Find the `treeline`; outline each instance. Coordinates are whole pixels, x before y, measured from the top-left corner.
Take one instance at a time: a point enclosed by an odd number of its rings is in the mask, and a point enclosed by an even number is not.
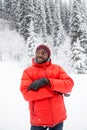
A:
[[[62,0],[4,0],[3,4],[0,0],[0,17],[1,17],[6,20],[10,21],[10,25],[12,29],[16,29],[16,30],[25,40],[27,44],[27,41],[30,41],[29,45],[29,47],[31,43],[34,43],[37,38],[37,36],[40,36],[41,37],[43,42],[47,42],[47,37],[49,36],[52,38],[53,42],[53,47],[57,47],[61,45],[66,37],[64,36],[68,35],[70,37],[71,41],[70,43],[72,55],[70,57],[70,62],[72,67],[76,69],[77,73],[87,73],[87,12],[86,1],[84,0],[70,0],[68,4]]]

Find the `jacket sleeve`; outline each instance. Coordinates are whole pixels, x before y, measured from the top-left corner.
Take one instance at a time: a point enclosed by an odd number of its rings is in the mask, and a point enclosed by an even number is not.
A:
[[[27,91],[28,86],[32,83],[32,80],[30,79],[28,74],[27,71],[24,71],[22,75],[20,87],[20,90],[23,96],[26,101],[33,101],[46,98],[48,97],[52,97],[53,95],[51,91],[48,91],[50,90],[46,88],[48,87],[44,87],[40,89],[37,91],[32,91],[34,90]]]
[[[74,82],[72,78],[60,67],[59,69],[59,73],[58,76],[59,74],[58,79],[53,79],[51,78],[49,79],[51,84],[51,90],[56,91],[62,93],[70,93],[71,92],[74,85]]]

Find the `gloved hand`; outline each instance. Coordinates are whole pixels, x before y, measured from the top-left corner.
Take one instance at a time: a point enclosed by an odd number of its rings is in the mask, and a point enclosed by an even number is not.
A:
[[[63,95],[66,97],[68,97],[72,94],[68,93]]]
[[[30,84],[27,90],[29,91],[30,90],[37,90],[41,87],[50,83],[50,81],[46,78],[41,78],[37,80],[36,80]]]
[[[64,93],[65,98],[66,97],[68,97],[72,94],[70,93]],[[63,93],[59,92],[58,93],[58,94],[63,95]]]

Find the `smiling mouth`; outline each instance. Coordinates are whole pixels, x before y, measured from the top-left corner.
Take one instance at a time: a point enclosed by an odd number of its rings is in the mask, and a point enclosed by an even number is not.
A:
[[[43,61],[44,60],[40,57],[36,58],[36,59],[38,63],[42,63]]]
[[[39,57],[36,59],[42,61],[43,59]]]

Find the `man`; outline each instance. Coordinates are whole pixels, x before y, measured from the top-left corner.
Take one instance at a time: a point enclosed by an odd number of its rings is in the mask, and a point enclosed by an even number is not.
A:
[[[63,123],[66,118],[67,118],[66,111],[64,103],[63,94],[65,94],[70,93],[74,84],[72,79],[59,65],[53,64],[52,64],[50,56],[51,55],[51,51],[50,50],[47,46],[43,45],[39,45],[36,49],[35,58],[32,59],[32,66],[29,67],[24,70],[23,73],[21,80],[20,91],[21,91],[23,95],[25,100],[29,102],[30,118],[31,130],[47,130],[45,129],[49,128],[49,130],[63,130]]]

